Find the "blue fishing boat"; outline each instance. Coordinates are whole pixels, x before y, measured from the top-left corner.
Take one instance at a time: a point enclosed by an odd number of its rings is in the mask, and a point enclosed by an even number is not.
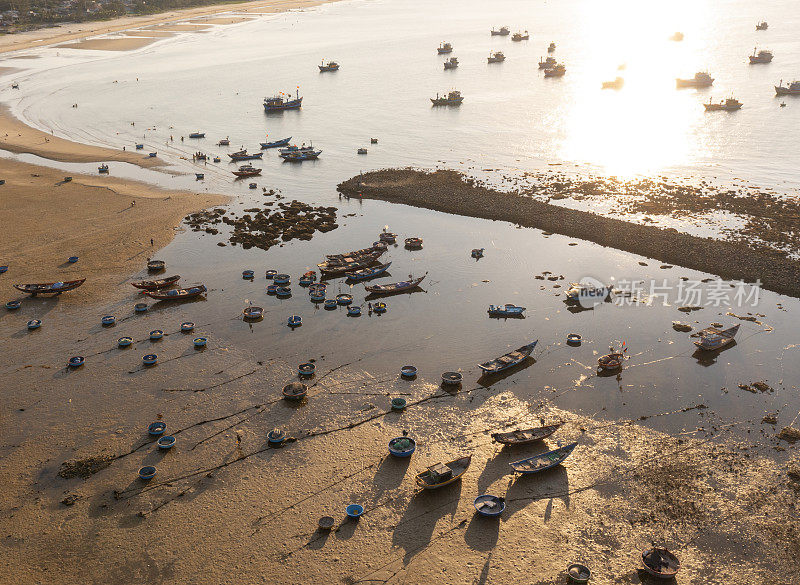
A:
[[[308,160],[316,160],[322,152],[321,150],[298,150],[300,151],[284,152],[280,153],[280,157],[289,162],[300,162]]]
[[[314,283],[315,279],[304,275],[300,277],[299,282],[300,286],[308,286]]]
[[[286,274],[275,274],[273,277],[273,282],[278,285],[285,285],[290,283],[290,275]]]
[[[8,268],[8,266],[0,266],[0,274],[7,272]]]
[[[156,354],[148,354],[144,356],[143,355],[142,361],[144,366],[151,366],[156,364],[158,359]]]
[[[290,137],[270,142],[264,142],[260,143],[262,149],[267,149],[283,147],[288,146],[290,142],[292,137]]]
[[[254,321],[259,320],[263,318],[264,310],[263,308],[255,306],[248,306],[243,311],[243,319],[250,321]]]
[[[291,315],[287,320],[288,326],[291,327],[297,327],[301,325],[302,325],[302,320],[300,316],[296,315]]]
[[[38,319],[32,319],[27,322],[27,327],[29,330],[33,330],[38,328],[42,325],[42,321]]]
[[[413,438],[406,436],[402,436],[391,439],[388,444],[388,447],[390,454],[396,457],[410,457],[414,452],[416,448],[416,443]]]
[[[122,337],[118,339],[118,346],[121,347],[126,347],[130,346],[133,342],[133,339],[130,337]]]
[[[315,302],[321,302],[325,300],[326,292],[324,289],[317,289],[319,290],[310,291],[310,299]],[[335,300],[334,303],[335,305]]]
[[[357,504],[351,504],[346,507],[346,513],[349,518],[353,520],[357,520],[363,515],[364,511],[364,506]]]
[[[198,337],[193,340],[193,344],[195,348],[202,348],[206,346],[208,341],[209,340],[205,337]]]
[[[251,154],[248,154],[246,150],[244,150],[228,155],[231,160],[235,162],[249,160],[261,159],[264,153],[260,152]],[[250,174],[241,176],[251,176]],[[239,176],[236,172],[233,173]]]
[[[153,330],[149,333],[149,337],[151,341],[159,340],[163,338],[164,332],[161,330],[156,329],[158,330]]]
[[[301,377],[309,377],[313,375],[316,369],[315,364],[309,362],[298,365],[298,375]]]
[[[106,174],[109,173],[109,168],[107,164],[103,164],[98,167],[98,172],[102,174]]]
[[[381,275],[386,272],[391,265],[391,261],[371,268],[365,268],[358,270],[345,273],[348,280],[355,282],[371,279]]]
[[[307,394],[308,388],[305,384],[298,382],[293,382],[288,384],[283,388],[282,393],[285,399],[290,400],[302,400]]]
[[[487,494],[479,495],[474,501],[474,506],[478,513],[484,516],[493,517],[499,517],[505,509],[505,498]]]
[[[511,304],[507,304],[503,305],[491,305],[487,311],[490,317],[523,317],[523,312],[527,309],[524,307],[518,306]]]
[[[284,287],[278,286],[276,289],[276,296],[285,298],[291,296],[291,291],[290,287]]]
[[[361,308],[360,306],[350,305],[352,306],[348,306],[347,312],[349,316],[360,316],[361,314]]]
[[[113,315],[107,315],[101,318],[101,324],[104,326],[110,326],[115,324],[116,320],[115,316]]]
[[[265,278],[268,279],[272,279],[278,274],[277,270],[270,269],[265,272]]]
[[[373,305],[373,311],[379,314],[385,313],[387,309],[387,305],[383,302],[378,302]]]
[[[397,411],[402,411],[407,407],[407,402],[405,398],[396,397],[391,400],[391,409]]]
[[[480,259],[484,254],[484,248],[475,248],[477,249],[472,249],[471,254],[472,257],[476,259]]]
[[[267,438],[269,445],[274,447],[278,447],[282,445],[285,441],[287,437],[286,432],[280,429],[276,428],[268,433]]]
[[[157,441],[158,448],[163,450],[167,450],[173,447],[177,439],[173,436],[163,436],[165,437],[160,437]]]
[[[4,303],[7,310],[16,310],[20,308],[22,302],[15,300]]]
[[[193,330],[195,325],[193,322],[185,322],[181,323],[180,328],[182,332],[189,332]]]
[[[150,152],[148,156],[151,158],[153,158],[157,157],[157,152]]]
[[[252,270],[244,270],[242,273],[242,278],[245,279],[253,279],[254,277],[254,271]]]
[[[457,385],[461,383],[463,379],[463,375],[459,372],[449,371],[451,372],[444,372],[441,377],[443,385]]]
[[[338,304],[336,300],[334,299],[326,299],[324,302],[324,308],[327,309],[334,309],[336,308]]]
[[[556,466],[562,463],[573,451],[578,443],[576,442],[560,448],[528,458],[516,461],[509,464],[516,473],[529,474],[540,472]]]
[[[86,359],[82,356],[74,356],[68,359],[68,366],[75,368],[79,367],[83,365]]]
[[[196,180],[203,180],[204,178],[204,174],[202,173],[195,173],[196,177]]]
[[[416,367],[412,365],[406,365],[401,368],[401,376],[405,378],[412,378],[416,376],[418,371]]]
[[[74,256],[68,258],[68,263],[74,263],[78,262],[79,258],[80,257]]]
[[[145,303],[138,303],[134,305],[134,311],[137,312],[146,312],[148,309],[148,305]]]
[[[202,132],[193,132],[188,135],[189,138],[195,139],[204,138],[206,133]]]
[[[152,436],[158,436],[162,435],[167,427],[166,423],[162,421],[157,421],[152,423],[148,427],[148,433]]]
[[[144,148],[144,144],[136,144],[135,146],[136,150],[142,150]]]
[[[336,300],[339,305],[345,305],[343,306],[350,305],[353,301],[353,296],[349,294],[345,293],[341,293],[336,296]]]
[[[478,367],[488,374],[496,373],[507,369],[517,365],[529,357],[539,340],[537,340],[527,345],[523,346],[512,352],[510,352],[493,360],[479,364]]]
[[[139,469],[138,474],[141,479],[146,481],[152,479],[156,475],[157,471],[155,466],[145,466]]]
[[[580,334],[572,333],[567,335],[567,344],[575,346],[577,346],[581,345],[582,341],[582,337]]]
[[[277,96],[266,98],[264,100],[263,105],[266,112],[274,112],[301,108],[303,98],[299,96],[299,88],[296,93],[295,99],[291,98],[290,94],[283,94],[281,91]]]
[[[275,295],[278,287],[278,285],[273,284],[266,286],[266,292],[271,295]]]

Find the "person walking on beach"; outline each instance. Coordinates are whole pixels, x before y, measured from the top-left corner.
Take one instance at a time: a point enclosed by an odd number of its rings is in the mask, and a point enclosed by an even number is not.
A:
[[[154,239],[152,238],[150,239],[151,247],[154,246]]]

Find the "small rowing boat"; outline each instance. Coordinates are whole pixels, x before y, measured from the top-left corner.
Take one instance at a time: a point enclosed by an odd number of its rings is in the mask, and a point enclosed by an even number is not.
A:
[[[615,371],[621,369],[623,360],[624,360],[625,356],[623,352],[613,352],[598,358],[598,368],[602,371]]]
[[[263,318],[264,310],[262,307],[252,306],[248,306],[243,311],[243,317],[245,320],[252,321],[259,320]]]
[[[198,285],[193,287],[165,290],[145,291],[145,295],[157,300],[183,300],[196,297],[207,292],[207,288],[203,285]]]
[[[428,490],[440,488],[451,484],[459,480],[465,474],[471,463],[471,455],[467,455],[446,463],[438,463],[430,467],[426,470],[416,475],[415,480],[418,486]]]
[[[137,289],[148,290],[156,290],[166,288],[178,282],[181,278],[178,274],[173,276],[155,280],[146,280],[129,283]]]
[[[702,350],[709,351],[715,351],[720,350],[734,343],[736,335],[741,325],[736,325],[724,330],[713,327],[706,328],[698,333],[700,340],[693,343]]]
[[[423,276],[415,279],[410,277],[408,281],[404,281],[395,283],[380,285],[365,285],[365,290],[371,294],[380,295],[389,295],[399,293],[417,288],[427,275],[427,271]]]
[[[520,429],[508,432],[494,433],[491,436],[493,440],[505,445],[518,445],[531,443],[542,440],[550,436],[561,427],[563,423],[556,424],[526,429]]]
[[[528,458],[513,462],[509,464],[515,472],[523,474],[530,474],[540,472],[556,466],[562,463],[573,451],[577,445],[577,442]]]
[[[508,353],[493,360],[488,361],[478,365],[478,367],[488,374],[496,373],[518,365],[530,356],[538,341],[537,340],[529,344],[521,347],[514,351]]]
[[[641,556],[644,570],[649,574],[660,579],[673,579],[680,568],[680,561],[674,554],[665,548],[659,548],[655,547],[643,551]]]
[[[274,141],[268,142],[264,142],[260,143],[262,149],[267,149],[283,147],[288,146],[290,142],[292,137],[290,137]]]
[[[370,279],[382,275],[391,266],[391,262],[390,262],[370,268],[366,268],[346,273],[347,279],[356,282]]]
[[[206,133],[202,132],[191,132],[188,137],[194,139],[204,138]]]
[[[511,304],[507,304],[503,305],[491,305],[487,311],[490,317],[523,317],[523,314],[526,309],[525,307],[518,306]]]
[[[13,284],[14,288],[22,292],[35,296],[38,294],[53,294],[58,295],[64,292],[76,289],[84,283],[86,279],[78,279],[78,280],[47,283],[21,284]]]
[[[147,270],[154,272],[166,269],[165,268],[165,262],[161,260],[149,260],[147,263]]]
[[[305,384],[298,382],[292,382],[284,387],[282,391],[284,398],[288,400],[300,400],[307,395],[308,388]]]
[[[253,167],[252,165],[243,165],[237,170],[231,172],[238,178],[251,177],[260,175],[263,169]]]

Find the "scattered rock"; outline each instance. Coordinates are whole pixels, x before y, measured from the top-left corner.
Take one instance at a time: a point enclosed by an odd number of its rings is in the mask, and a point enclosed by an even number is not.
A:
[[[57,476],[67,479],[78,477],[85,479],[98,472],[108,467],[115,458],[110,455],[104,456],[97,456],[75,461],[67,461],[62,464]]]
[[[782,428],[782,430],[778,433],[777,437],[782,440],[786,441],[790,443],[794,443],[800,440],[800,430],[789,426]]]

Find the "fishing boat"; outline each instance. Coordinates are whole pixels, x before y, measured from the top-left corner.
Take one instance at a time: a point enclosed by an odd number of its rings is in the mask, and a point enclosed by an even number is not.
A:
[[[427,277],[427,271],[424,275],[415,279],[409,276],[409,280],[395,283],[379,285],[365,285],[366,292],[376,295],[389,295],[399,293],[419,287],[420,283]]]
[[[445,95],[440,96],[437,92],[436,98],[430,98],[433,106],[460,106],[464,99],[460,91],[454,90]]]
[[[178,274],[173,276],[155,280],[144,280],[130,283],[134,288],[145,290],[156,290],[165,288],[178,282],[181,278]]]
[[[350,257],[346,257],[350,260],[343,262],[329,260],[317,265],[321,273],[326,276],[333,276],[350,272],[354,272],[370,266],[384,253],[384,250],[377,250],[365,256]]]
[[[107,164],[103,164],[98,167],[98,172],[107,174],[109,171],[109,167]]]
[[[230,145],[230,141],[228,137],[224,138],[226,139],[222,139],[218,142],[218,146],[228,146]]]
[[[669,37],[669,40],[679,42],[683,40],[685,35],[681,32],[677,32],[677,30],[674,34]]]
[[[198,285],[193,287],[165,290],[145,291],[145,295],[157,300],[183,300],[193,298],[203,294],[207,292],[207,288],[203,285]]]
[[[26,325],[28,330],[32,330],[37,329],[41,326],[42,322],[41,320],[37,319],[33,319],[28,321]]]
[[[207,160],[207,156],[205,153],[198,151],[193,156],[193,160],[198,161],[205,161]]]
[[[7,272],[8,268],[8,266],[4,265],[5,266],[0,266],[0,274]]]
[[[578,443],[575,442],[551,451],[513,462],[509,464],[516,473],[525,474],[531,474],[547,470],[560,464],[573,452]]]
[[[505,60],[505,56],[503,52],[499,51],[495,52],[490,52],[489,56],[488,56],[487,60],[489,64],[502,62]]]
[[[443,66],[445,70],[449,70],[457,68],[459,64],[458,58],[456,57],[451,57],[446,61],[444,62]]]
[[[286,298],[291,296],[291,288],[287,286],[277,286],[275,290],[276,296],[282,298]]]
[[[204,138],[206,133],[202,132],[193,132],[188,135],[189,138],[196,139]]]
[[[359,147],[357,150],[357,154],[361,155],[365,155],[368,153],[368,149],[364,147]]]
[[[14,284],[13,287],[22,292],[35,296],[38,294],[53,294],[58,295],[62,293],[76,289],[84,283],[86,278],[77,280],[48,283],[18,284]]]
[[[447,54],[452,52],[453,50],[452,44],[448,42],[442,42],[437,49],[437,53],[440,54]]]
[[[308,391],[308,386],[300,382],[291,382],[283,388],[282,393],[285,399],[290,400],[300,400],[306,396]]]
[[[311,290],[309,294],[310,300],[314,302],[324,302],[326,294],[325,288],[320,290]]]
[[[794,81],[789,84],[785,87],[783,86],[782,79],[779,85],[774,87],[776,94],[780,96],[785,95],[800,95],[800,81]]]
[[[471,253],[471,257],[478,259],[480,259],[484,254],[484,248],[479,248],[481,249],[472,249]]]
[[[346,293],[343,293],[336,295],[337,304],[345,306],[350,305],[353,301],[353,295]]]
[[[326,64],[323,59],[322,63],[318,67],[321,72],[330,72],[337,71],[340,67],[338,63],[334,61],[330,61]]]
[[[357,282],[371,279],[381,275],[386,272],[391,265],[391,261],[387,263],[378,265],[379,266],[365,268],[358,270],[345,273],[349,281]]]
[[[286,285],[290,284],[291,278],[289,274],[281,273],[280,274],[276,274],[272,277],[273,281],[276,285]]]
[[[233,162],[249,160],[261,159],[263,155],[263,152],[248,154],[246,150],[235,153],[228,155]]]
[[[290,142],[292,137],[290,137],[274,141],[268,142],[264,142],[260,143],[262,149],[267,149],[283,147],[288,146]]]
[[[548,50],[547,48],[548,53],[552,53],[555,52],[556,48],[556,44],[553,42],[551,42],[548,47]]]
[[[147,265],[147,270],[153,272],[159,271],[165,269],[165,262],[161,260],[148,260]]]
[[[242,178],[256,176],[260,175],[263,169],[253,167],[253,166],[248,164],[240,167],[235,171],[231,172],[238,178]]]
[[[538,69],[548,69],[553,67],[557,64],[557,60],[553,57],[549,56],[542,60],[541,57],[538,63]]]
[[[566,72],[566,67],[562,64],[557,64],[552,67],[544,69],[544,77],[546,78],[559,77],[563,77]]]
[[[317,277],[316,273],[313,270],[305,272],[299,279],[299,284],[306,286],[310,285],[316,281]]]
[[[511,304],[507,304],[503,305],[490,305],[487,311],[490,317],[523,317],[523,314],[526,309],[525,307],[518,306]]]
[[[537,340],[497,358],[477,365],[479,368],[488,374],[493,374],[518,365],[530,356],[538,341]]]
[[[416,443],[414,439],[405,435],[403,436],[394,438],[389,441],[388,446],[389,451],[392,456],[404,458],[405,457],[410,457],[414,452],[416,448]]]
[[[423,246],[423,242],[422,238],[414,237],[409,237],[404,240],[405,247],[409,249],[421,249]]]
[[[488,494],[482,494],[475,498],[473,505],[478,513],[484,516],[491,517],[499,517],[506,508],[505,498]]]
[[[196,175],[196,180],[203,180],[204,178],[204,174],[202,173],[195,173]]]
[[[457,385],[461,383],[463,379],[463,375],[459,372],[450,371],[448,372],[444,372],[441,376],[443,386],[444,385],[448,385],[453,386]]]
[[[763,64],[770,63],[773,59],[773,53],[768,50],[761,50],[757,52],[755,48],[753,55],[749,55],[749,64]]]
[[[734,98],[728,98],[725,100],[717,103],[713,103],[710,99],[708,103],[703,104],[706,111],[736,111],[742,108],[743,104]]]
[[[288,152],[284,152],[279,155],[284,161],[293,162],[300,162],[308,160],[316,160],[322,152],[321,150],[304,150],[306,151]]]
[[[214,164],[215,163],[219,163],[221,162],[221,158],[219,156],[215,156],[213,159]]]
[[[707,72],[697,72],[693,78],[687,79],[682,79],[680,78],[676,79],[676,87],[681,88],[689,87],[700,88],[709,87],[713,84],[714,80]]]
[[[373,311],[378,314],[380,314],[385,313],[387,309],[387,305],[383,302],[378,302],[373,305]]]
[[[297,327],[302,325],[302,318],[298,315],[291,315],[287,320],[287,322],[288,326],[292,328]]]
[[[424,489],[428,490],[440,488],[454,483],[463,477],[470,465],[471,461],[471,455],[466,455],[446,463],[438,463],[427,468],[427,470],[416,475],[415,480],[417,485]]]
[[[325,299],[323,305],[325,309],[333,309],[337,308],[338,304],[336,300],[334,299]]]
[[[263,318],[264,310],[262,307],[254,306],[248,306],[243,311],[243,317],[245,320],[252,321],[259,320]]]
[[[525,30],[524,33],[520,32],[517,32],[513,34],[511,40],[515,42],[519,42],[525,40],[529,40],[529,34],[527,30]]]
[[[68,362],[68,366],[73,368],[77,368],[81,366],[85,363],[85,358],[82,356],[74,356],[69,358]]]
[[[19,85],[18,82],[12,82],[11,87],[13,89],[19,89]]]
[[[520,429],[508,432],[496,433],[491,433],[491,438],[497,442],[506,445],[516,445],[527,444],[542,440],[550,436],[554,433],[561,427],[563,423],[556,424],[526,429]]]
[[[298,90],[294,99],[291,98],[290,94],[279,93],[279,95],[273,97],[265,98],[263,104],[264,108],[266,112],[274,112],[301,108],[303,98],[299,96],[299,90]]]
[[[761,21],[763,22],[759,22],[756,26],[756,30],[759,31],[763,31],[768,29],[768,23],[765,21]]]
[[[614,351],[612,347],[612,352],[599,358],[598,359],[598,369],[601,371],[613,372],[622,369],[622,364],[625,358],[625,349],[622,352]]]
[[[387,245],[382,242],[376,242],[371,247],[340,254],[334,254],[326,255],[326,260],[331,263],[347,263],[362,257],[368,256],[374,254],[376,251],[385,252]]]
[[[654,548],[643,550],[641,556],[644,570],[649,574],[660,579],[673,579],[681,567],[677,556],[665,548],[660,548],[654,547]]]
[[[397,234],[392,232],[388,232],[385,228],[384,231],[379,234],[379,240],[384,243],[391,244],[395,243],[397,238]]]
[[[491,31],[491,36],[507,36],[510,34],[510,30],[508,27],[504,26],[497,30],[493,29]]]
[[[361,306],[352,305],[347,307],[347,314],[350,316],[360,316],[361,314]]]
[[[702,350],[709,351],[715,351],[720,350],[734,343],[735,337],[741,325],[736,325],[724,330],[713,327],[707,328],[697,333],[699,340],[693,343]]]
[[[624,84],[624,79],[621,77],[616,77],[615,80],[602,82],[602,89],[613,89],[617,90],[622,88]]]
[[[143,150],[144,146],[144,144],[136,144],[135,147],[136,150]]]
[[[292,145],[285,148],[278,149],[279,154],[289,153],[304,152],[313,152],[314,150],[313,144],[308,146],[307,147],[304,142],[299,148],[297,145]]]

